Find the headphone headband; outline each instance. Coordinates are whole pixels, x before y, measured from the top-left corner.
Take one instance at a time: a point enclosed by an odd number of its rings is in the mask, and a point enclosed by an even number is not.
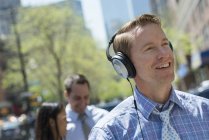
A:
[[[115,33],[110,40],[108,44],[108,48],[106,50],[106,55],[108,60],[111,61],[112,60],[112,56],[110,54],[110,49],[111,45],[113,45],[114,40],[117,34],[118,33]]]

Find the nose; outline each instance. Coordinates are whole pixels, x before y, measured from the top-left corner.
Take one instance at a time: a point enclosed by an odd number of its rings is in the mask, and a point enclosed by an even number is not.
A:
[[[167,47],[159,47],[158,51],[157,58],[160,59],[168,58],[170,55],[171,48],[170,50],[169,46],[165,46]]]
[[[80,103],[82,106],[86,106],[88,103],[88,99],[84,98],[83,97]]]

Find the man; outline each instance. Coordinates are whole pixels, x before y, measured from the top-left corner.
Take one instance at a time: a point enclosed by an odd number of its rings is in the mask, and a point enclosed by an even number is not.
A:
[[[171,83],[174,79],[174,57],[171,44],[163,31],[161,27],[160,19],[153,15],[145,14],[141,16],[123,26],[112,38],[107,49],[107,57],[112,63],[116,71],[125,78],[133,78],[135,85],[133,96],[126,99],[122,102],[105,117],[98,122],[91,131],[89,136],[89,140],[137,140],[141,139],[146,140],[185,140],[204,140],[209,139],[209,100],[186,93],[180,91],[174,90]],[[112,57],[110,54],[111,46],[116,53]]]
[[[66,78],[64,82],[65,88],[65,94],[67,98],[68,101],[68,105],[66,106],[67,122],[68,122],[66,139],[69,140],[87,140],[87,138],[91,128],[95,125],[96,122],[104,116],[107,112],[106,110],[100,109],[93,106],[88,106],[89,102],[90,86],[89,82],[84,75],[79,74],[75,74]]]

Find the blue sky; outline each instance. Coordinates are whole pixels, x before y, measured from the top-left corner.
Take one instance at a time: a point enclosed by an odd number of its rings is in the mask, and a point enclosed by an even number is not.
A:
[[[101,9],[100,5],[99,0],[81,0],[82,2],[82,6],[84,14],[84,18],[87,28],[91,30],[93,36],[96,40],[102,47],[106,47],[107,41],[106,30],[105,32],[104,25],[105,27],[102,15],[103,16],[100,9]],[[34,6],[45,5],[51,3],[62,1],[64,0],[21,0],[22,5],[25,6]],[[142,8],[141,11],[143,13],[149,11],[146,9],[148,6],[148,1],[144,0],[143,2],[143,0],[141,1],[142,5],[145,5],[143,10]]]
[[[93,36],[97,38],[96,39],[97,41],[102,43],[103,44],[107,41],[106,38],[105,34],[105,30],[101,26],[105,23],[100,23],[103,21],[101,15],[100,10],[98,9],[100,5],[99,6],[98,0],[82,0],[83,2],[84,17],[86,24],[87,28],[88,28],[93,31],[92,32]],[[21,0],[21,4],[24,6],[36,6],[45,5],[51,3],[62,1],[64,0]],[[101,18],[99,21],[98,18]],[[97,27],[96,29],[95,31],[95,27]]]
[[[25,6],[36,6],[43,5],[55,2],[61,1],[63,0],[21,0],[22,5]]]

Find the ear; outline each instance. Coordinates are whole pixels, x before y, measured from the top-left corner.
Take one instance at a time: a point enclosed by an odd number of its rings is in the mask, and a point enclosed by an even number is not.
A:
[[[64,92],[64,97],[67,98],[68,98],[69,94],[66,89]]]

